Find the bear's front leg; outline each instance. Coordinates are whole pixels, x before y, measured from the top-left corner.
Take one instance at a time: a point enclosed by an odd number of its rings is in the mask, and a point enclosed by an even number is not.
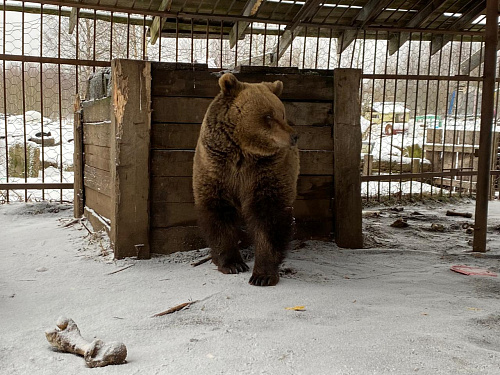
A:
[[[293,228],[294,220],[292,207],[277,207],[272,201],[265,204],[258,204],[251,214],[249,220],[253,232],[255,247],[255,265],[249,283],[256,286],[275,286],[279,281],[279,267],[284,258],[293,234]]]
[[[204,234],[211,249],[212,262],[217,266],[219,271],[225,274],[233,274],[248,271],[249,267],[245,263],[242,258],[238,247],[239,237],[238,223],[239,219],[238,212],[230,203],[223,200],[213,200],[197,207],[199,212],[199,224]]]

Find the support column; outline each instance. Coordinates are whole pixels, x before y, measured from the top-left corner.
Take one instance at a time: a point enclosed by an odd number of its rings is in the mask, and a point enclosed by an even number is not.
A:
[[[142,259],[150,257],[149,232],[150,151],[151,111],[151,63],[146,61],[124,60],[112,60],[112,90],[113,112],[111,119],[111,188],[112,206],[111,229],[110,237],[114,247],[114,255],[116,259],[135,256]]]
[[[478,176],[477,183],[474,234],[473,251],[478,252],[486,252],[486,247],[488,205],[490,182],[490,178],[492,135],[492,126],[493,122],[495,101],[494,96],[496,72],[497,49],[498,37],[498,0],[487,0],[485,42],[485,52],[483,82],[481,114],[480,140],[478,166]]]
[[[360,171],[362,139],[360,121],[361,112],[360,93],[361,69],[334,69],[334,76],[334,196],[334,215],[335,241],[339,247],[350,248],[363,248],[362,223],[361,180]]]

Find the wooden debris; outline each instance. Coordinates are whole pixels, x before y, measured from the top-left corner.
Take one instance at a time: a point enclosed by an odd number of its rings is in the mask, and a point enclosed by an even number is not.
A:
[[[177,312],[182,310],[197,302],[198,301],[193,301],[191,302],[187,302],[173,307],[167,310],[153,315],[152,317],[159,317]]]
[[[391,224],[391,227],[400,228],[404,228],[409,226],[409,225],[406,220],[407,219],[400,218]]]
[[[122,271],[127,269],[135,265],[133,264],[126,266],[122,268],[106,274],[106,275],[110,275],[115,274]]]
[[[472,213],[466,212],[460,212],[452,211],[448,210],[446,213],[446,216],[458,216],[468,218],[472,218]]]
[[[362,213],[362,217],[369,218],[379,218],[381,216],[381,212],[379,211],[363,211]]]
[[[300,311],[306,311],[306,310],[305,306],[296,306],[292,307],[288,307],[284,308],[287,310]]]
[[[205,263],[211,260],[212,258],[212,256],[208,256],[208,257],[202,259],[191,264],[191,266],[195,267]]]

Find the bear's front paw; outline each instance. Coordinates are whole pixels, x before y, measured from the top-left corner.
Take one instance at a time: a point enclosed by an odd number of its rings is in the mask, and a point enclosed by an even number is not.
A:
[[[254,273],[251,277],[249,281],[249,284],[256,286],[272,286],[276,285],[279,281],[279,275],[277,274],[256,274]]]
[[[245,272],[249,270],[249,267],[242,261],[240,262],[227,263],[221,266],[218,266],[218,270],[223,273],[226,274],[237,274],[241,272]]]

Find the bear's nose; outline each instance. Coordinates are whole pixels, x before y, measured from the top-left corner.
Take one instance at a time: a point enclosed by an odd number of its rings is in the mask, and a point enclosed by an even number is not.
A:
[[[290,141],[292,146],[295,146],[297,143],[299,136],[299,135],[295,133],[296,134],[291,134],[290,137]]]

